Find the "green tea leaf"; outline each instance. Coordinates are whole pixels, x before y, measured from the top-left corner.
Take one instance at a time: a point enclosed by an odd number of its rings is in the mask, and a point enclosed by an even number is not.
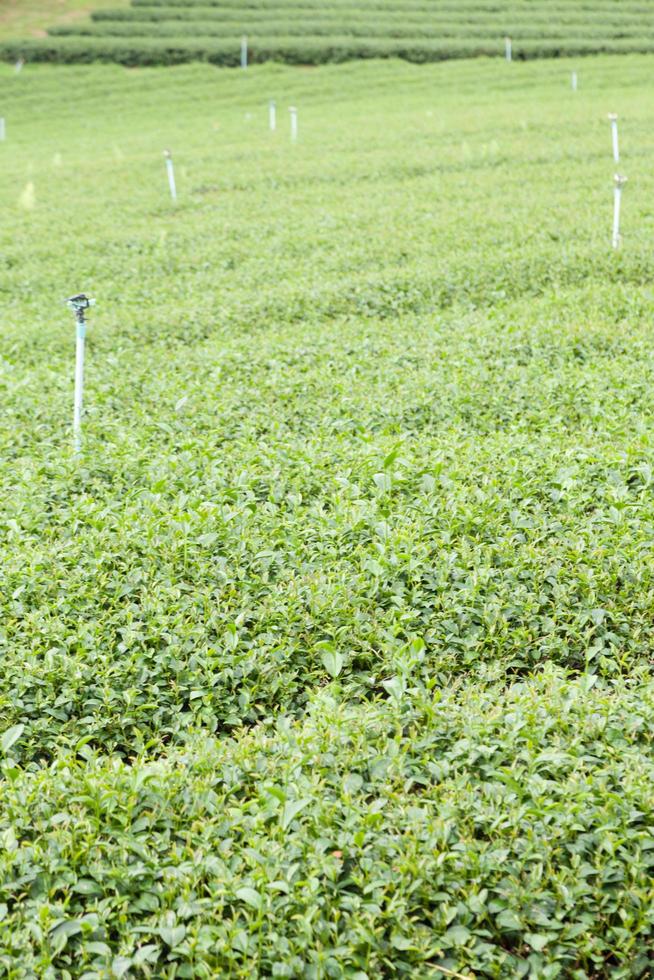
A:
[[[0,748],[5,755],[10,749],[20,738],[24,730],[24,724],[17,724],[6,730],[0,738]]]

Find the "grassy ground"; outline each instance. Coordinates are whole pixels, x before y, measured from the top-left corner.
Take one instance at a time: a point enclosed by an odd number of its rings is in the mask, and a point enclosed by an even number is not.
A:
[[[0,469],[0,653],[0,970],[8,977],[336,977],[425,976],[636,977],[651,974],[654,685],[650,660],[654,640],[651,242],[654,225],[652,76],[649,59],[632,57],[584,61],[573,94],[568,63],[465,62],[431,67],[373,63],[305,71],[268,66],[241,73],[194,65],[167,71],[103,67],[3,69],[2,279]],[[80,289],[98,298],[89,326],[84,457],[70,455],[74,324],[62,300]],[[624,171],[623,248],[610,250],[613,173],[607,111],[619,112]],[[162,151],[174,154],[180,201],[169,200]],[[289,143],[287,110],[299,107],[300,140]],[[268,98],[277,99],[278,130],[267,130]]]
[[[46,28],[58,25],[70,25],[94,10],[101,10],[109,7],[116,8],[127,5],[127,0],[0,0],[0,39],[39,37],[44,35]]]

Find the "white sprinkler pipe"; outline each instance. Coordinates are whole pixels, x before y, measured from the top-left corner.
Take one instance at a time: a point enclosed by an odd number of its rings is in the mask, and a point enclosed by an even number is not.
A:
[[[275,100],[269,100],[269,127],[271,131],[276,131],[276,104]]]
[[[6,137],[6,126],[4,116],[0,120],[0,141],[4,141]]]
[[[613,156],[615,164],[619,162],[619,151],[617,114],[609,113],[608,117],[611,123],[612,141]]]
[[[576,92],[578,88],[578,79],[577,72],[573,70],[571,77],[571,84],[572,90]]]
[[[507,62],[512,62],[512,41],[510,37],[506,35],[505,40],[505,58]]]
[[[626,177],[616,174],[614,177],[614,212],[613,219],[612,248],[617,249],[620,244],[620,218],[621,200],[622,186],[628,181]]]
[[[83,294],[77,294],[66,301],[74,312],[76,320],[76,350],[73,421],[73,440],[74,452],[76,456],[80,455],[82,446],[82,424],[84,381],[84,370],[86,323],[86,310],[96,302]]]
[[[177,198],[173,161],[171,152],[165,149],[164,154],[168,177],[170,192],[172,200],[176,202]]]
[[[82,320],[77,322],[76,333],[76,350],[73,427],[74,453],[79,456],[81,450],[84,376],[85,343],[86,327],[85,322]]]
[[[247,37],[243,36],[241,39],[241,53],[240,60],[242,69],[246,69],[248,66],[248,44]]]
[[[297,107],[290,107],[289,110],[290,114],[291,128],[291,139],[294,143],[297,139],[298,135],[298,130]]]

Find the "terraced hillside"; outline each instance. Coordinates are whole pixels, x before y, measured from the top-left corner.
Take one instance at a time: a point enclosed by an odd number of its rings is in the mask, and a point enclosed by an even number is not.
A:
[[[65,62],[114,61],[129,65],[163,64],[202,60],[227,66],[241,64],[241,37],[248,36],[248,62],[274,60],[300,64],[315,64],[360,58],[397,57],[419,62],[478,56],[505,56],[504,36],[511,36],[515,59],[596,53],[645,52],[654,51],[654,5],[640,0],[601,0],[597,3],[556,0],[514,0],[508,4],[492,0],[446,0],[438,3],[425,0],[360,0],[355,6],[348,0],[180,0],[131,0],[131,6],[96,10],[87,22],[73,21],[52,27],[47,38],[6,42],[0,48],[3,57]]]

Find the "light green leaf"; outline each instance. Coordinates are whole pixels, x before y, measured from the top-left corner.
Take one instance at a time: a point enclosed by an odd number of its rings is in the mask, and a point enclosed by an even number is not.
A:
[[[251,907],[257,910],[260,910],[262,906],[262,897],[255,889],[246,886],[241,888],[236,891],[236,897]]]
[[[84,949],[87,953],[104,957],[111,955],[111,949],[108,944],[100,941],[91,941],[84,944]]]
[[[82,932],[82,925],[78,920],[73,919],[61,921],[50,930],[49,937],[54,947],[58,950],[63,950],[67,944],[68,939]]]
[[[399,676],[396,676],[383,682],[383,686],[390,695],[395,699],[399,701],[405,693],[406,685],[404,679]]]
[[[383,493],[391,490],[392,486],[392,479],[389,473],[385,472],[381,472],[373,475],[373,480],[378,490]]]
[[[112,976],[118,978],[122,978],[128,971],[132,964],[132,959],[120,955],[116,955],[112,961],[111,970]]]
[[[503,930],[514,931],[521,929],[521,922],[515,913],[510,909],[504,909],[497,917],[497,923]]]
[[[78,880],[73,887],[73,891],[79,894],[86,895],[102,895],[102,889],[95,880],[82,878]]]
[[[466,927],[462,925],[454,925],[447,930],[443,937],[443,944],[446,948],[452,946],[463,946],[468,942],[471,936],[470,930]]]
[[[161,938],[169,947],[173,948],[184,940],[186,933],[185,925],[179,925],[169,925],[160,927],[159,934]]]
[[[532,948],[535,952],[541,952],[550,940],[550,936],[544,934],[524,933],[524,939]]]
[[[325,650],[322,655],[322,662],[325,669],[333,679],[334,678],[338,677],[341,672],[343,665],[343,656],[337,651],[333,649],[329,650]]]
[[[286,802],[282,811],[281,824],[283,829],[286,830],[297,814],[307,806],[312,801],[309,799],[301,799]]]
[[[24,724],[18,724],[6,730],[0,739],[0,747],[5,755],[9,750],[18,740],[21,736],[24,730]]]

